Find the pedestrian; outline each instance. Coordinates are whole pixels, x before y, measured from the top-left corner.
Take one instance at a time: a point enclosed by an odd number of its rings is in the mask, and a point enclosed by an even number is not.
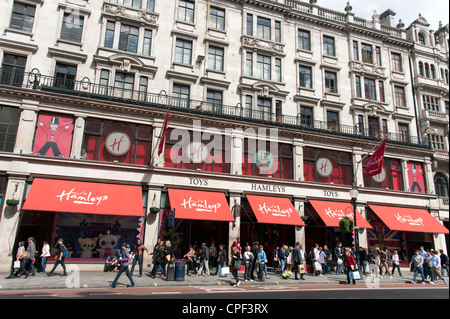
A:
[[[34,238],[33,237],[29,237],[27,241],[28,243],[26,251],[27,251],[27,256],[25,260],[25,268],[28,273],[32,276],[35,276],[35,268],[34,264],[36,260],[35,261],[36,246],[34,242]]]
[[[359,260],[359,265],[361,266],[363,273],[363,275],[367,276],[367,272],[368,256],[366,249],[364,247],[360,247],[359,250],[358,258]]]
[[[424,265],[424,260],[422,256],[420,255],[420,251],[416,250],[415,254],[412,258],[410,264],[410,266],[413,270],[414,274],[412,282],[412,284],[416,284],[417,275],[420,274],[422,278],[422,284],[425,284],[426,278],[425,280],[424,272],[423,263]]]
[[[237,246],[233,245],[232,248],[231,260],[232,274],[236,281],[236,283],[232,286],[239,286],[240,283],[238,275],[238,270],[240,270],[242,263],[241,255]]]
[[[351,284],[350,280],[351,282],[352,280],[352,284],[356,285],[356,280],[355,280],[353,275],[353,271],[358,269],[358,267],[355,260],[350,251],[350,249],[347,249],[345,253],[345,260],[347,272],[347,284]]]
[[[286,258],[287,256],[285,247],[287,246],[283,245],[279,247],[278,256],[280,262],[281,270],[281,275],[283,275],[285,271],[286,265]]]
[[[164,244],[165,246],[164,241],[161,241],[160,243],[155,246],[153,253],[153,262],[154,264],[150,277],[155,278],[157,270],[158,271],[160,271],[160,278],[164,278],[165,274],[165,270],[163,266],[164,264],[164,260],[163,262],[164,256],[164,251],[165,249]]]
[[[275,246],[272,253],[273,259],[272,257],[273,263],[273,272],[275,272],[276,273],[278,265],[279,265],[278,250],[279,249],[278,246]]]
[[[337,264],[336,275],[340,275],[342,274],[343,266],[343,262],[345,257],[344,254],[344,250],[342,247],[342,243],[338,241],[337,246],[334,251],[334,256]]]
[[[171,243],[168,239],[167,241],[165,241],[164,249],[163,268],[165,273],[167,273],[167,265],[173,263],[173,258],[174,260],[173,253]]]
[[[27,253],[25,249],[25,242],[21,240],[18,244],[18,248],[16,254],[16,261],[19,261],[19,267],[16,272],[14,272],[15,268],[13,267],[12,267],[10,275],[4,279],[18,278],[23,272],[25,275],[25,280],[28,276],[28,274],[25,268],[25,263],[24,261],[27,255]]]
[[[327,245],[324,245],[323,250],[323,251],[325,255],[325,263],[324,274],[328,274],[331,273],[332,257],[332,255]]]
[[[67,250],[62,238],[59,238],[57,243],[58,249],[58,253],[55,257],[55,263],[52,269],[48,274],[47,272],[47,276],[52,276],[55,270],[60,263],[63,269],[63,274],[60,276],[67,276],[66,269],[64,261],[67,255]]]
[[[188,260],[186,270],[186,275],[189,276],[189,270],[193,270],[195,274],[195,270],[194,263],[195,251],[193,245],[191,245],[190,244],[188,253],[186,253],[183,257],[183,258]]]
[[[426,253],[427,255],[424,260],[424,273],[426,280],[430,280],[430,282],[433,282],[434,280],[432,270],[432,260],[433,256],[431,254],[429,250],[427,250]],[[422,257],[422,254],[421,255]]]
[[[150,254],[148,249],[142,244],[141,239],[137,239],[132,253],[134,256],[132,266],[130,271],[131,275],[133,275],[135,266],[137,262],[139,265],[139,273],[138,277],[142,277],[143,265],[143,252],[146,251],[148,255]]]
[[[259,271],[258,270],[256,266],[256,257],[258,253],[259,249],[259,243],[258,241],[254,241],[252,246],[251,251],[253,255],[255,257],[252,263],[251,278],[253,280],[255,280],[255,272]]]
[[[324,274],[326,274],[326,256],[325,252],[324,252],[322,247],[319,247],[318,259],[317,259],[321,266],[322,271],[320,275],[321,277]]]
[[[50,247],[48,243],[48,241],[44,240],[42,250],[42,252],[40,256],[41,258],[41,274],[45,274],[45,270],[48,257],[50,257]]]
[[[424,261],[425,261],[428,256],[427,252],[424,248],[424,246],[420,246],[419,254],[420,254]]]
[[[442,275],[441,270],[441,261],[439,256],[438,253],[433,250],[431,251],[432,259],[432,273],[434,280],[430,283],[433,284],[437,284],[437,280],[440,278],[446,285],[447,283],[447,282]]]
[[[210,252],[210,261],[209,265],[211,268],[216,267],[217,251],[217,249],[215,245],[215,242],[212,242],[209,248]]]
[[[292,246],[286,247],[288,246],[285,246],[286,254],[286,267],[284,275],[283,273],[283,278],[286,279],[287,279],[291,276],[292,272],[292,254],[293,248]]]
[[[368,257],[368,261],[370,274],[371,276],[375,275],[375,277],[378,277],[378,268],[376,259],[377,259],[376,255],[374,251],[375,250],[369,250]]]
[[[118,261],[113,251],[111,251],[111,253],[106,259],[104,267],[104,272],[108,272],[115,271],[118,265]]]
[[[447,277],[449,277],[449,259],[447,255],[442,251],[444,250],[439,250],[441,262],[442,275],[445,276],[445,270],[447,273]]]
[[[300,242],[296,242],[296,244],[293,250],[293,267],[295,275],[295,280],[298,280],[298,274],[300,274],[300,279],[302,280],[306,280],[303,278],[304,272],[305,274],[304,267],[304,263],[305,259],[304,257],[304,253],[301,248]]]
[[[205,276],[209,276],[209,265],[210,253],[209,249],[204,242],[201,246],[200,261],[200,267],[197,273],[197,277],[198,276],[202,275],[203,270],[205,272],[204,274]]]
[[[243,255],[243,260],[245,268],[244,276],[244,280],[245,282],[249,281],[253,281],[251,278],[251,273],[253,261],[255,258],[255,257],[251,251],[251,248],[248,244],[245,249],[246,249]]]
[[[392,275],[394,275],[394,273],[395,269],[398,269],[399,274],[402,278],[402,275],[399,264],[399,258],[398,251],[396,250],[394,250],[394,253],[392,257],[392,267],[393,265],[392,271]]]
[[[391,279],[392,277],[392,275],[389,269],[389,262],[388,255],[386,249],[386,247],[385,247],[381,250],[379,250],[380,262],[380,266],[381,278],[383,278],[386,272],[388,274]]]
[[[130,254],[127,248],[127,243],[123,242],[121,246],[121,250],[119,259],[120,263],[120,268],[114,280],[110,285],[111,288],[115,288],[118,280],[124,271],[126,272],[126,275],[130,281],[131,285],[127,287],[133,287],[136,285],[133,281],[132,276],[128,268],[129,264]]]
[[[263,282],[265,282],[266,275],[265,274],[265,266],[267,259],[266,253],[264,251],[263,245],[260,245],[259,247],[259,251],[257,255],[256,261],[258,268],[258,281]]]
[[[221,244],[219,245],[219,249],[217,261],[218,267],[217,271],[216,276],[220,276],[221,270],[223,267],[227,267],[227,257],[225,247],[225,245]],[[225,275],[228,276],[228,275],[229,274]]]

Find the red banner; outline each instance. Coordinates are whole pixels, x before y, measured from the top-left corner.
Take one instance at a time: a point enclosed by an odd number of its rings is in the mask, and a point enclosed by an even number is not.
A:
[[[366,171],[367,178],[380,174],[382,172],[384,156],[386,141],[385,139],[380,146],[371,157],[367,160]]]
[[[167,132],[168,120],[169,118],[170,106],[167,111],[166,117],[165,120],[161,133],[160,138],[160,142],[158,148],[158,156],[160,156],[163,151],[164,146]]]
[[[246,195],[246,196],[259,223],[282,224],[286,225],[290,225],[305,226],[303,221],[300,217],[298,213],[295,209],[289,198],[262,196]]]
[[[352,203],[342,202],[319,201],[313,200],[309,201],[324,222],[328,227],[339,227],[339,221],[344,217],[348,217],[352,220],[354,220],[353,207]],[[356,213],[357,221],[356,226],[360,228],[373,228],[356,209]]]

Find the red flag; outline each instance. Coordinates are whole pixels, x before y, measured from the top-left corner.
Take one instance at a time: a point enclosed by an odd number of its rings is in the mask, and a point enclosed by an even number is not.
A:
[[[374,153],[367,161],[366,170],[366,174],[367,178],[380,174],[382,171],[384,156],[386,141],[385,139],[380,146]]]
[[[168,121],[169,117],[170,105],[169,107],[166,116],[163,128],[162,129],[160,137],[160,142],[158,148],[158,156],[160,156],[163,151],[164,147],[167,130]]]

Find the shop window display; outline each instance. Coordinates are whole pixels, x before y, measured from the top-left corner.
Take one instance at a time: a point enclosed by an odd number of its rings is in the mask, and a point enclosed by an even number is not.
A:
[[[384,158],[382,171],[381,173],[370,178],[366,178],[366,164],[367,160],[365,160],[363,165],[364,185],[367,187],[396,190],[403,190],[402,172],[401,165],[401,161],[397,159]]]

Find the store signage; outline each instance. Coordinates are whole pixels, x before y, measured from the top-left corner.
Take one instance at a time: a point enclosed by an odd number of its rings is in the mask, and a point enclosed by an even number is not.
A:
[[[419,217],[420,218],[414,218],[409,215],[400,215],[398,212],[395,216],[396,220],[403,224],[408,224],[412,226],[424,226],[423,223],[423,219]]]
[[[71,202],[76,205],[99,205],[103,202],[108,200],[108,195],[98,194],[94,194],[90,191],[91,192],[87,192],[82,190],[77,192],[75,187],[68,191],[64,189],[59,195],[55,196],[61,201]]]
[[[339,227],[339,221],[344,217],[348,217],[353,220],[354,218],[354,209],[352,204],[348,202],[339,202],[323,201],[311,200],[309,201],[324,222],[328,227]],[[357,225],[360,228],[372,228],[372,226],[364,219],[360,213],[356,209]]]
[[[316,163],[316,167],[317,173],[323,177],[327,177],[330,176],[333,170],[333,166],[331,161],[329,159],[325,158],[319,158]]]
[[[254,191],[261,191],[275,193],[284,193],[286,192],[286,188],[284,186],[280,186],[268,184],[260,184],[252,183],[251,186],[251,190]]]
[[[303,226],[305,225],[299,215],[296,211],[290,199],[289,198],[277,197],[264,196],[246,195],[248,200],[256,217],[260,223],[268,223]]]
[[[260,151],[256,153],[256,165],[259,169],[261,174],[265,174],[265,173],[269,174],[273,172],[272,171],[274,167],[274,158],[270,152],[263,150],[265,151]]]
[[[106,150],[111,154],[116,156],[120,156],[126,154],[130,149],[131,145],[131,141],[130,137],[126,134],[122,132],[112,132],[106,137],[105,146]]]

